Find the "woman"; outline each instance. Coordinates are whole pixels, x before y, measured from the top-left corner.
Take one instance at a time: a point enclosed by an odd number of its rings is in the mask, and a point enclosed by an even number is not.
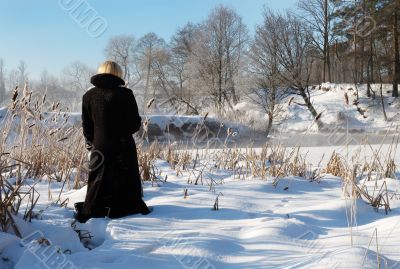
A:
[[[107,61],[99,67],[97,74],[91,78],[91,82],[95,87],[84,94],[82,102],[82,111],[83,131],[87,147],[91,151],[87,192],[85,202],[76,204],[77,213],[76,217],[78,221],[84,222],[93,217],[104,217],[117,218],[137,213],[146,214],[151,213],[142,199],[142,188],[137,157],[136,146],[132,135],[140,129],[141,122],[136,101],[131,90],[124,87],[125,83],[122,77],[122,70],[118,64],[111,61]]]

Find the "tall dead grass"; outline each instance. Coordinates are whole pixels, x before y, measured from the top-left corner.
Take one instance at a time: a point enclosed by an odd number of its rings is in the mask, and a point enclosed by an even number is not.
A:
[[[196,143],[189,144],[175,142],[167,144],[155,142],[148,144],[143,136],[137,145],[138,158],[142,180],[150,181],[154,184],[162,180],[161,174],[156,165],[157,160],[162,159],[169,163],[170,167],[175,170],[177,175],[187,177],[188,184],[208,184],[213,191],[219,182],[212,174],[217,170],[231,171],[233,179],[242,180],[253,178],[271,180],[275,187],[282,178],[290,176],[300,177],[312,181],[318,181],[327,173],[343,178],[344,195],[355,199],[362,198],[375,208],[383,208],[386,212],[390,211],[389,198],[386,184],[378,180],[387,177],[396,177],[396,166],[395,157],[400,137],[395,138],[387,151],[383,152],[382,147],[375,149],[370,145],[364,145],[373,152],[372,158],[365,158],[357,152],[350,160],[334,152],[325,168],[321,170],[320,163],[316,169],[307,159],[307,154],[303,154],[300,147],[288,148],[281,144],[266,144],[259,150],[250,145],[246,148],[228,147],[228,138],[233,135],[232,129],[227,131],[226,138],[221,140],[219,149],[212,149],[209,143],[203,148],[199,148]],[[80,125],[74,125],[67,110],[62,108],[59,102],[49,104],[44,96],[35,97],[27,86],[21,92],[16,88],[6,115],[2,120],[2,131],[0,135],[0,222],[2,231],[13,229],[13,214],[17,214],[22,203],[28,204],[28,212],[23,214],[28,220],[32,215],[36,195],[33,187],[28,190],[20,188],[26,178],[47,179],[50,183],[55,181],[63,183],[63,190],[77,189],[85,185],[87,176],[86,161],[86,150]],[[198,141],[205,121],[207,114],[195,130],[193,141]],[[366,182],[376,181],[375,189],[366,188]]]
[[[48,103],[45,96],[34,97],[27,85],[21,92],[17,87],[13,92],[11,102],[1,120],[0,145],[0,226],[2,231],[9,231],[11,228],[16,235],[21,236],[13,217],[21,213],[24,219],[30,221],[33,215],[33,210],[37,202],[39,195],[33,186],[29,188],[26,179],[48,179],[49,183],[53,181],[62,182],[68,189],[81,187],[80,182],[85,179],[84,158],[86,154],[80,127],[70,123],[68,113],[62,109],[60,103]],[[22,204],[25,209],[24,213],[20,212]],[[49,188],[49,199],[51,193]]]
[[[61,107],[60,103],[54,103],[50,104],[46,102],[46,96],[42,97],[32,97],[32,93],[26,86],[21,95],[16,87],[13,95],[12,102],[2,123],[2,131],[0,134],[0,152],[3,157],[2,162],[7,165],[18,163],[22,166],[22,170],[25,171],[24,178],[49,178],[50,181],[64,182],[64,180],[71,189],[71,182],[77,172],[83,173],[83,162],[86,151],[84,145],[84,141],[80,127],[72,124],[69,120],[69,114],[64,112]]]
[[[323,171],[330,174],[337,176],[343,179],[343,191],[346,198],[355,199],[362,199],[373,207],[377,209],[383,208],[387,214],[390,210],[390,200],[386,181],[383,179],[390,178],[397,178],[396,173],[397,168],[395,158],[399,141],[399,136],[395,136],[387,150],[383,150],[383,144],[376,148],[367,143],[359,148],[348,160],[343,156],[334,151],[328,163]],[[368,154],[367,151],[373,154]],[[371,183],[373,183],[371,188]]]

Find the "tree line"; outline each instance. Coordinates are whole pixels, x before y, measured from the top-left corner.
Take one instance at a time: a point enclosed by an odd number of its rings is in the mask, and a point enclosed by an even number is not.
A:
[[[280,101],[290,94],[298,94],[317,122],[319,114],[314,108],[310,98],[310,87],[324,82],[368,84],[366,95],[374,99],[376,94],[370,86],[373,83],[393,83],[392,96],[398,97],[398,85],[400,81],[399,32],[399,0],[299,0],[294,10],[279,12],[264,8],[262,21],[252,34],[237,11],[227,6],[216,6],[202,23],[189,22],[177,30],[168,42],[155,33],[149,33],[137,39],[134,35],[122,35],[111,37],[104,50],[104,56],[119,63],[123,67],[125,81],[136,93],[142,110],[165,111],[184,114],[200,114],[211,107],[217,114],[222,115],[233,108],[243,98],[249,98],[265,110],[269,120],[269,128],[281,110]],[[95,71],[78,61],[65,69],[62,78],[56,78],[45,72],[36,84],[36,88],[47,88],[49,92],[63,92],[67,91],[78,93],[77,97],[89,87],[89,78]],[[27,77],[26,64],[22,61],[17,68],[8,72],[7,77],[3,64],[0,60],[0,98],[4,98],[6,85],[23,85]]]

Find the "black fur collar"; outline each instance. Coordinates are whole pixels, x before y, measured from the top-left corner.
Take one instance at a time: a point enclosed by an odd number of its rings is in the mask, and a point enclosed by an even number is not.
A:
[[[126,85],[125,84],[124,80],[116,76],[109,74],[98,74],[91,77],[91,82],[95,87],[104,88],[112,88],[122,86]]]

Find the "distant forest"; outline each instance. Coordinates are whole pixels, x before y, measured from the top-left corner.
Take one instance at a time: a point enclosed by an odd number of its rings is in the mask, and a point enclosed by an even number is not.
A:
[[[293,9],[281,12],[271,10],[266,6],[263,11],[263,22],[257,26],[251,36],[238,11],[226,6],[216,6],[205,21],[198,23],[190,22],[176,30],[175,34],[167,41],[161,38],[155,33],[150,33],[138,38],[133,35],[123,35],[112,37],[104,49],[104,58],[118,62],[124,70],[124,77],[128,85],[137,95],[141,111],[148,109],[149,100],[157,110],[166,107],[176,113],[191,114],[200,114],[204,112],[204,107],[212,107],[221,114],[232,108],[244,97],[252,93],[274,102],[289,92],[298,94],[304,98],[305,103],[312,113],[312,105],[307,92],[312,85],[319,85],[323,82],[360,84],[387,83],[393,84],[392,97],[399,97],[398,85],[400,80],[399,33],[400,0],[358,0],[352,1],[334,0],[299,0]],[[6,104],[12,90],[18,85],[20,89],[26,85],[36,93],[45,94],[53,101],[59,100],[70,106],[70,109],[78,111],[81,96],[90,86],[90,76],[95,73],[95,69],[80,62],[75,62],[65,68],[61,76],[55,76],[43,70],[40,80],[30,80],[29,75],[29,63],[22,62],[16,67],[9,67],[4,60],[0,58],[0,102]],[[368,85],[366,95],[375,98],[375,93]]]

